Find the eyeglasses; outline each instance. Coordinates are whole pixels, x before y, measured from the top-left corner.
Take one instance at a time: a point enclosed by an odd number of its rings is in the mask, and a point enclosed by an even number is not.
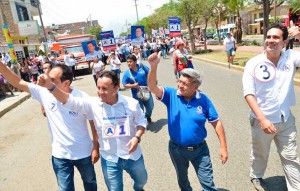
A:
[[[192,83],[188,83],[181,80],[178,80],[177,83],[179,84],[183,84],[181,85],[188,87],[186,86],[191,86]]]

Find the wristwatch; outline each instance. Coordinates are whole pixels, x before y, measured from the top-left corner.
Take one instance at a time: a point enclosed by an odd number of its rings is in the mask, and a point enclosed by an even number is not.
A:
[[[141,136],[140,138],[137,134],[135,137],[136,138],[137,138],[139,144],[141,140]]]

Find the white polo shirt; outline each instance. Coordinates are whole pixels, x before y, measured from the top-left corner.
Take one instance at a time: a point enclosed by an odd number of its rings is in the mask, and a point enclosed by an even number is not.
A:
[[[137,160],[141,157],[142,152],[140,146],[138,145],[136,150],[132,153],[128,154],[129,147],[125,145],[135,136],[137,130],[137,126],[141,126],[146,128],[147,123],[143,113],[139,105],[138,101],[130,97],[124,96],[118,93],[118,102],[112,106],[100,101],[99,97],[95,97],[91,99],[81,99],[76,98],[71,94],[65,106],[75,111],[81,112],[88,115],[93,117],[93,121],[94,121],[99,138],[99,140],[101,155],[105,160],[111,161],[116,163],[119,158]],[[126,125],[125,116],[129,116],[128,121],[129,124],[128,129],[123,127]],[[116,124],[115,127],[112,123]]]
[[[294,89],[294,78],[296,67],[300,67],[300,52],[288,49],[290,50],[282,51],[277,67],[268,59],[264,53],[256,56],[247,62],[244,72],[242,82],[243,80],[243,92],[244,96],[249,95],[254,95],[257,100],[258,105],[263,113],[271,122],[276,123],[281,122],[281,115],[283,115],[286,122],[290,114],[290,107],[296,104],[295,94]],[[251,110],[251,116],[256,117],[254,113]]]
[[[51,135],[52,147],[52,155],[57,158],[64,159],[76,160],[84,158],[90,156],[93,146],[90,136],[88,131],[87,120],[85,116],[79,113],[66,108],[58,101],[55,98],[47,89],[30,83],[28,83],[28,86],[33,99],[39,101],[43,106],[45,110],[47,118],[48,123],[48,127],[50,131]],[[90,99],[88,95],[78,90],[73,89],[71,93],[72,97],[78,97],[86,99]]]

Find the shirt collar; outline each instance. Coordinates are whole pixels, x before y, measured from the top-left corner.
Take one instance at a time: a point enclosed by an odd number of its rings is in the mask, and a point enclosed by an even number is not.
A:
[[[195,97],[196,99],[200,99],[201,97],[201,92],[198,90],[197,89],[195,96],[193,96],[193,99]],[[177,95],[183,97],[183,96],[179,94],[178,89],[177,91]]]
[[[122,96],[118,91],[118,101],[114,104],[111,106],[119,104],[124,104],[126,101],[124,97],[125,96]],[[99,97],[97,98],[99,98],[99,102],[101,102],[98,104],[103,105],[110,105],[106,103],[101,101]]]

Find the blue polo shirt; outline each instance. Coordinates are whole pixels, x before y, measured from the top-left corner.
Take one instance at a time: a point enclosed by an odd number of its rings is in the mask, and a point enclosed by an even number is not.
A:
[[[207,136],[207,132],[205,126],[206,119],[209,122],[213,122],[218,120],[219,116],[213,104],[209,98],[204,94],[199,91],[197,91],[195,96],[188,102],[181,95],[177,94],[177,89],[169,87],[164,87],[164,91],[161,100],[167,107],[168,117],[168,128],[169,134],[171,139],[177,143],[184,146],[189,146],[198,144],[204,140]]]
[[[133,71],[134,70],[129,69],[125,71],[122,79],[122,83],[123,85],[128,84],[133,84],[135,83],[133,79],[134,77],[135,81],[140,85],[138,86],[148,86],[147,81],[147,76],[149,72],[149,68],[145,65],[142,66],[144,66],[144,70],[138,63],[137,65],[138,69],[137,72]],[[137,89],[135,88],[131,88],[132,97],[136,99],[138,99],[137,96]],[[132,77],[130,74],[131,71]]]

